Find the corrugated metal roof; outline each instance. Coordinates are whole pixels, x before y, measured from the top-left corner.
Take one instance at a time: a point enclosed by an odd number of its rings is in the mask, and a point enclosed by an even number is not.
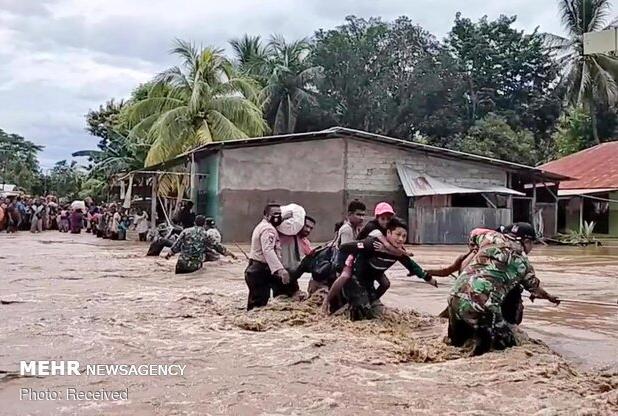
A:
[[[447,183],[426,174],[419,173],[409,166],[403,164],[397,163],[397,168],[398,174],[407,196],[413,197],[439,195],[460,194],[487,193],[518,195],[522,196],[526,194],[505,187],[496,185],[488,186],[479,185],[472,188]]]
[[[353,129],[340,127],[333,127],[322,131],[251,138],[208,143],[186,152],[171,160],[147,168],[144,170],[155,170],[177,164],[192,154],[196,154],[204,152],[213,152],[223,148],[251,147],[286,142],[320,140],[332,138],[351,138],[383,143],[397,147],[420,151],[432,154],[437,154],[447,158],[468,160],[484,164],[498,166],[513,172],[518,172],[530,175],[535,175],[543,179],[559,181],[572,178],[571,176],[552,173],[542,169],[483,156],[433,146]]]
[[[570,176],[579,179],[562,181],[559,186],[559,190],[574,189],[599,189],[618,188],[618,141],[599,144],[593,147],[543,165],[540,168],[551,172]]]
[[[558,191],[558,196],[568,196],[585,195],[604,192],[609,192],[618,190],[618,188],[600,188],[596,189],[566,189]]]

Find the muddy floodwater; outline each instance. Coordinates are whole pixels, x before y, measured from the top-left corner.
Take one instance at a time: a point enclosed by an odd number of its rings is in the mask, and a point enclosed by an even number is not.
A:
[[[0,234],[0,415],[15,415],[375,415],[618,415],[618,308],[568,303],[556,307],[543,300],[526,301],[521,346],[479,357],[468,357],[465,351],[442,344],[446,323],[436,316],[444,308],[451,278],[441,278],[438,290],[406,275],[399,265],[388,272],[392,285],[384,300],[390,311],[381,321],[348,322],[343,316],[321,317],[318,297],[299,304],[277,299],[264,309],[245,312],[246,292],[243,274],[245,261],[220,260],[191,275],[173,275],[174,260],[145,257],[146,243],[103,241],[88,234],[69,235],[52,231],[37,235],[23,232],[15,236]],[[566,298],[615,302],[618,298],[618,248],[598,248],[537,247],[531,256],[538,275],[550,293]],[[89,364],[185,365],[183,375],[64,375],[27,376],[19,374],[21,360],[78,360],[81,371]],[[465,247],[411,247],[418,262],[426,268],[449,264]],[[75,400],[67,398],[68,389],[89,392],[126,391],[128,396],[119,400]]]

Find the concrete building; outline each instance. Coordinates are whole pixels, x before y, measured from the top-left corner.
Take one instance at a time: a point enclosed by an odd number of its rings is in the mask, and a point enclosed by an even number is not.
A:
[[[313,238],[316,242],[332,239],[335,223],[343,218],[348,203],[355,198],[365,202],[370,217],[375,205],[381,201],[391,202],[398,214],[410,223],[410,243],[463,243],[470,229],[480,226],[494,227],[514,221],[532,221],[535,216],[544,219],[545,233],[552,234],[556,228],[557,200],[538,201],[536,183],[557,183],[568,177],[540,169],[345,128],[335,127],[324,131],[212,143],[199,147],[164,164],[148,168],[154,172],[181,165],[190,174],[192,186],[191,198],[196,201],[197,213],[215,218],[227,241],[248,241],[253,226],[260,220],[265,203],[272,201],[301,204],[318,222]]]
[[[595,222],[594,234],[603,237],[618,237],[618,141],[601,144],[546,164],[539,168],[559,174],[567,174],[577,179],[560,182],[558,193],[560,199],[558,231],[563,232],[580,230],[585,222]]]

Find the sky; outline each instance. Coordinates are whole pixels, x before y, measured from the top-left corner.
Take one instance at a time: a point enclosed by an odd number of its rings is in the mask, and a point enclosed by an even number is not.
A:
[[[0,0],[0,128],[7,132],[19,134],[34,142],[46,146],[40,157],[41,168],[48,169],[58,160],[70,159],[73,151],[94,148],[98,140],[85,132],[85,114],[111,98],[127,98],[134,87],[176,63],[168,53],[175,38],[179,38],[207,46],[226,47],[228,41],[245,33],[266,37],[274,33],[293,39],[310,36],[319,28],[329,29],[341,25],[348,14],[362,17],[381,16],[385,21],[406,15],[439,38],[443,38],[451,28],[457,11],[475,20],[485,15],[494,19],[501,14],[518,16],[516,27],[530,32],[538,26],[543,32],[562,33],[556,0],[238,0],[215,1],[208,0]]]

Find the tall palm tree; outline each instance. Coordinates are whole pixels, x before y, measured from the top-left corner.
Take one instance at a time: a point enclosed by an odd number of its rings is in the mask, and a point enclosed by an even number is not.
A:
[[[182,67],[173,67],[156,76],[148,97],[131,105],[127,112],[127,120],[132,129],[130,137],[153,143],[146,157],[145,165],[150,166],[172,158],[192,147],[214,141],[220,141],[264,135],[268,128],[262,116],[258,98],[259,89],[254,80],[238,74],[230,61],[224,57],[222,50],[209,48],[196,48],[193,44],[179,40],[172,52],[183,59]]]
[[[253,37],[246,35],[242,39],[230,41],[240,69],[245,73],[258,81],[262,87],[260,96],[266,119],[274,134],[294,133],[298,113],[302,103],[315,103],[315,85],[322,77],[322,68],[311,65],[308,58],[310,51],[310,44],[305,38],[292,42],[288,42],[281,36],[273,35],[264,47],[259,36]]]
[[[264,46],[260,36],[250,36],[246,34],[239,39],[234,39],[229,42],[235,55],[238,67],[240,71],[259,80],[261,80],[265,75],[265,63],[268,58],[269,54],[267,46]]]
[[[583,37],[584,33],[604,30],[617,24],[618,19],[614,19],[608,25],[607,20],[610,14],[610,0],[559,0],[559,6],[563,25],[568,34],[566,38],[555,35],[548,35],[552,49],[558,53],[559,62],[566,70],[564,80],[569,104],[583,107],[591,115],[593,133],[595,141],[599,142],[595,110],[597,104],[611,105],[615,104],[618,98],[618,58],[605,54],[596,54],[584,55],[584,47]]]
[[[307,40],[303,39],[288,43],[282,36],[273,36],[268,44],[269,58],[266,62],[266,76],[261,96],[264,101],[264,114],[274,134],[294,133],[297,117],[302,104],[306,103],[315,104],[316,85],[322,78],[322,68],[317,66],[311,66],[308,57],[310,53],[310,45]]]

